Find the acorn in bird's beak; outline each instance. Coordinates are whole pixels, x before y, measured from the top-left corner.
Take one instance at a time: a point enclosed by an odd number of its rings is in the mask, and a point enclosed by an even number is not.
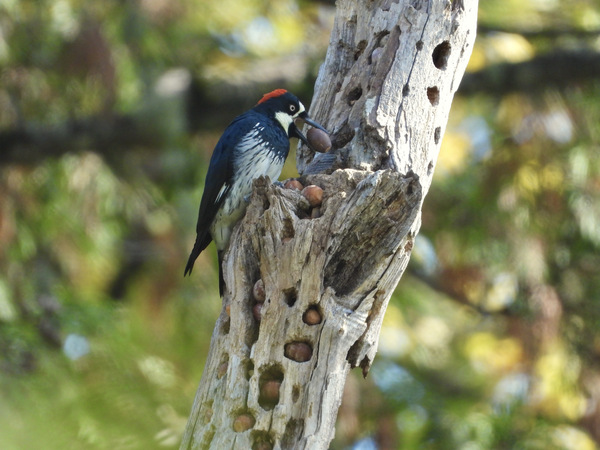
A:
[[[300,130],[293,121],[292,121],[290,132],[290,137],[295,137],[301,140],[305,144],[312,150],[316,152],[321,152],[320,150],[316,149],[312,143],[304,136]],[[309,125],[322,131],[328,135],[329,133],[324,127],[310,118],[306,112],[302,112],[298,117],[299,119],[303,121]]]

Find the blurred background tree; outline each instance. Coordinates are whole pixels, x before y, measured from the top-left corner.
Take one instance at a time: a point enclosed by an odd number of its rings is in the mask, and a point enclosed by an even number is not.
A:
[[[176,448],[196,390],[219,305],[215,251],[202,255],[191,280],[181,277],[193,236],[203,179],[213,146],[228,122],[272,88],[286,87],[309,103],[313,82],[327,47],[334,5],[326,1],[144,0],[94,2],[83,0],[2,0],[0,8],[0,448]],[[380,352],[366,382],[356,373],[348,382],[333,448],[530,449],[595,449],[600,443],[600,120],[600,6],[593,0],[486,0],[480,6],[480,30],[469,71],[455,100],[433,186],[425,202],[422,228],[411,263],[390,304],[381,337]],[[296,175],[292,154],[282,178]]]

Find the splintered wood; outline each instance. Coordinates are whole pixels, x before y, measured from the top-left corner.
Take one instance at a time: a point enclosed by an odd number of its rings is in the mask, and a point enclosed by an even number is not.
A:
[[[372,311],[381,311],[408,261],[413,238],[410,228],[417,215],[421,201],[421,188],[416,174],[405,176],[389,171],[370,172],[347,169],[328,175],[310,176],[306,182],[323,188],[320,218],[311,219],[311,205],[299,190],[276,187],[264,179],[257,180],[247,216],[236,233],[236,243],[226,259],[225,280],[229,294],[215,328],[205,372],[218,374],[203,381],[196,400],[198,421],[193,432],[204,438],[196,448],[250,448],[258,442],[292,442],[300,448],[322,448],[332,437],[336,415],[329,412],[332,405],[322,403],[323,396],[339,403],[348,369],[361,365],[365,371],[374,357],[378,332],[369,329],[373,320]],[[240,235],[249,236],[247,240],[237,241]],[[260,305],[260,315],[255,314],[256,305]],[[215,398],[228,399],[216,403]],[[217,433],[220,428],[229,431]]]

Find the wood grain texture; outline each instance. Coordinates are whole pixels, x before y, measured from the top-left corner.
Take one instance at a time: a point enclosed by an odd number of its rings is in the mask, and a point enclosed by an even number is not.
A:
[[[388,168],[403,174],[411,170],[419,175],[425,194],[429,187],[454,94],[458,88],[472,50],[476,28],[477,1],[464,1],[464,8],[459,7],[461,2],[415,0],[411,1],[338,1],[337,14],[325,62],[320,69],[309,114],[332,132],[333,153],[338,157],[335,167],[375,170]],[[315,159],[315,154],[305,146],[300,146],[297,169],[302,174]]]
[[[335,421],[348,370],[359,366],[366,375],[374,358],[383,317],[391,295],[407,265],[420,221],[420,209],[431,180],[453,97],[466,66],[475,35],[477,5],[475,1],[429,1],[373,1],[339,0],[328,53],[319,75],[310,115],[333,131],[331,152],[315,155],[302,146],[297,156],[302,185],[316,185],[323,189],[323,203],[315,209],[298,190],[281,188],[264,179],[257,180],[246,215],[234,232],[224,260],[225,292],[222,311],[215,327],[206,366],[180,448],[243,449],[327,449],[333,436]],[[252,290],[258,279],[264,284],[264,303],[257,304]]]

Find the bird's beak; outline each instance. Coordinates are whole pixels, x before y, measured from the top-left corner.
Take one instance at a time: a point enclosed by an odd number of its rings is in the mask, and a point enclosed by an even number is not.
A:
[[[314,147],[310,144],[307,138],[306,138],[295,124],[296,123],[292,122],[290,128],[290,136],[295,137],[299,139],[312,150],[316,151]],[[310,125],[323,131],[328,134],[329,133],[323,126],[308,117],[308,113],[304,112],[297,117],[300,119],[309,125]]]
[[[306,123],[325,132],[325,133],[329,134],[329,132],[321,125],[313,120],[309,118],[308,113],[304,112],[299,115],[299,118],[305,122]]]

